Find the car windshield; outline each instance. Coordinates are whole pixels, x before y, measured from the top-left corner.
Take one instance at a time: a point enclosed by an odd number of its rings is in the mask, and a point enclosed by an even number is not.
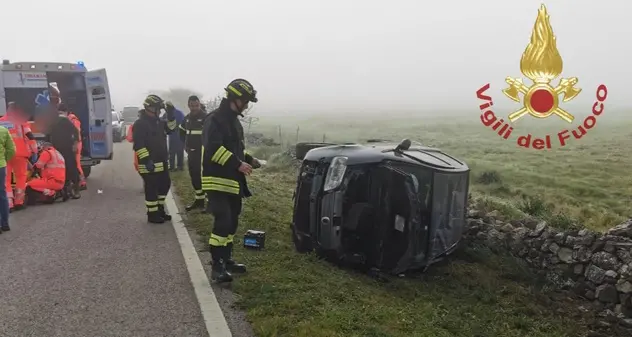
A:
[[[121,121],[119,119],[118,113],[114,112],[112,112],[112,122],[117,122]]]

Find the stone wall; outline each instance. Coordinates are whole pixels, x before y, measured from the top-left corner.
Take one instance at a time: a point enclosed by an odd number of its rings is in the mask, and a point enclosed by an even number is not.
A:
[[[585,229],[572,231],[562,231],[548,226],[545,221],[530,219],[515,221],[505,221],[496,211],[488,213],[471,209],[468,213],[466,240],[474,241],[485,245],[493,249],[504,249],[521,258],[560,289],[571,291],[592,302],[592,306],[600,316],[609,321],[618,321],[624,327],[632,328],[632,219],[611,229],[604,234]]]

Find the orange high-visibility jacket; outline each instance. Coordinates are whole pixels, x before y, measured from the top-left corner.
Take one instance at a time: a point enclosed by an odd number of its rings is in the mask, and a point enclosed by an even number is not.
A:
[[[130,125],[127,132],[126,136],[126,140],[131,143],[133,143],[133,130],[132,125]],[[134,153],[133,157],[135,170],[138,171],[138,158],[136,154]]]
[[[40,169],[40,175],[42,179],[47,180],[53,180],[64,183],[66,179],[66,174],[65,163],[64,159],[60,152],[53,147],[48,147],[43,149],[40,153],[39,158],[35,166]]]
[[[28,138],[27,134],[32,132],[30,127],[30,123],[26,122],[21,122],[14,118],[12,118],[8,113],[0,118],[1,124],[6,127],[9,131],[14,142],[16,149],[16,156],[29,158],[32,154],[37,153],[37,148],[36,141]]]
[[[70,112],[68,113],[68,117],[70,120],[80,133],[81,131],[81,123],[79,119],[74,113]]]

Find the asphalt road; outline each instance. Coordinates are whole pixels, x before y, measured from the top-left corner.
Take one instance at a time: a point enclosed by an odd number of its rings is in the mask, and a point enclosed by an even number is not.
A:
[[[133,169],[131,145],[118,142],[115,146],[115,160],[103,162],[94,168],[89,180],[89,191],[83,191],[81,199],[50,205],[39,205],[12,214],[10,219],[12,231],[0,235],[0,336],[83,337],[114,336],[152,337],[165,336],[208,336],[180,248],[171,223],[153,225],[146,222],[141,180]]]

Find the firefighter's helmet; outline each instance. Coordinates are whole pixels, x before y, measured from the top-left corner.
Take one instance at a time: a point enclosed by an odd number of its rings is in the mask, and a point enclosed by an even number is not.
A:
[[[158,96],[154,94],[149,94],[146,98],[143,103],[144,108],[152,108],[156,109],[156,111],[161,109],[165,107],[165,103],[163,99]]]
[[[258,102],[257,92],[254,88],[251,83],[246,80],[242,79],[236,79],[231,82],[228,85],[225,89],[227,93],[227,99],[242,99],[254,103]]]

